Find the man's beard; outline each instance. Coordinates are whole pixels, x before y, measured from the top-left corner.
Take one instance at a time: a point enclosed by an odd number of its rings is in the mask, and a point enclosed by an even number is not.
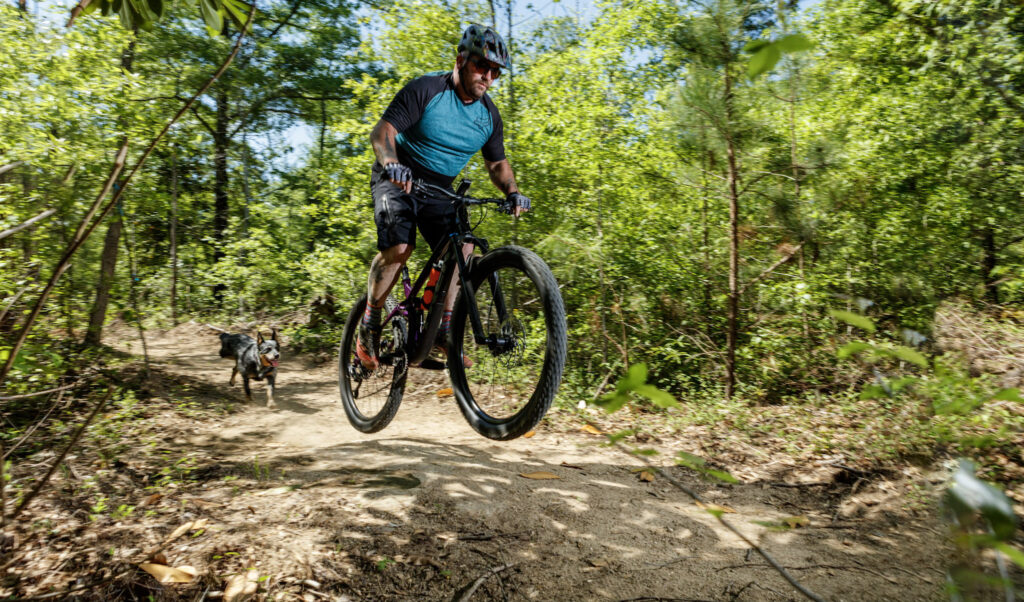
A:
[[[474,100],[480,100],[486,91],[486,89],[478,95],[474,91],[475,86],[471,85],[472,79],[470,76],[470,69],[467,62],[459,71],[460,85],[465,93]]]

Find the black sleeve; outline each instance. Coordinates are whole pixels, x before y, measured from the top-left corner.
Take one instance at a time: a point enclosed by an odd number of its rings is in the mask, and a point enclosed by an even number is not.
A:
[[[497,108],[491,100],[489,96],[484,96],[485,105],[488,109],[492,119],[493,129],[491,135],[485,143],[481,150],[481,153],[485,160],[492,162],[500,161],[506,158],[503,139],[503,122],[501,117]]]
[[[406,84],[396,95],[384,113],[382,118],[394,126],[400,134],[418,121],[429,101],[442,90],[444,84],[442,78],[428,75],[419,77]]]

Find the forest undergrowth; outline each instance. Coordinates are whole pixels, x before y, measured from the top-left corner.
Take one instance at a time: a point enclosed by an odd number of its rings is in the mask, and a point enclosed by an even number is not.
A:
[[[0,546],[6,558],[2,585],[6,593],[41,594],[80,587],[87,599],[188,599],[229,586],[254,588],[269,599],[316,596],[321,590],[387,596],[405,579],[424,579],[429,592],[452,589],[451,568],[438,569],[427,559],[380,551],[376,539],[329,558],[268,557],[243,536],[233,547],[224,534],[202,548],[206,564],[198,580],[160,549],[203,541],[210,508],[228,507],[231,499],[242,513],[256,513],[246,495],[260,495],[279,481],[278,494],[298,487],[287,473],[292,467],[255,457],[250,463],[225,462],[213,451],[193,445],[196,434],[248,409],[239,398],[202,379],[154,370],[147,375],[141,358],[102,347],[91,368],[69,376],[76,386],[49,396],[18,401],[6,417],[19,422],[9,454],[4,502],[8,509],[19,506],[47,466],[57,461],[59,468]],[[936,508],[957,456],[971,456],[981,465],[981,474],[1005,487],[1019,515],[1024,513],[1024,460],[1021,456],[1024,413],[1019,404],[993,400],[965,414],[935,415],[928,399],[918,407],[876,399],[859,399],[856,388],[841,398],[772,405],[720,401],[713,405],[682,399],[682,408],[664,411],[637,402],[612,415],[590,406],[582,410],[566,393],[537,430],[543,436],[586,436],[629,431],[628,443],[663,451],[661,463],[681,451],[707,459],[708,467],[730,473],[742,483],[794,488],[805,505],[832,498],[833,522],[908,515],[943,530]],[[1024,362],[1022,329],[1013,316],[985,314],[962,305],[949,305],[939,314],[935,350],[960,371],[957,383],[972,383],[985,390],[1010,382]],[[111,384],[117,392],[67,456],[58,455],[107,390]],[[161,586],[140,567],[148,563],[185,572],[172,574],[187,584],[172,590]],[[320,497],[305,505],[306,516],[338,513]],[[323,354],[306,352],[310,365],[330,368]],[[135,332],[125,325],[116,327],[117,337],[131,338]],[[403,569],[384,574],[397,557]],[[292,509],[277,521],[293,522]]]

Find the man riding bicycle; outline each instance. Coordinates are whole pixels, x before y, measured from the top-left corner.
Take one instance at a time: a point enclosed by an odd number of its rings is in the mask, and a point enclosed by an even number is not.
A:
[[[367,303],[358,334],[356,354],[365,369],[376,370],[382,309],[389,294],[414,248],[417,228],[433,250],[455,222],[455,210],[449,201],[412,195],[413,180],[418,179],[450,190],[455,178],[477,151],[481,152],[492,183],[506,196],[516,216],[530,209],[530,200],[520,193],[511,167],[505,155],[503,139],[503,124],[498,110],[486,92],[510,62],[507,48],[499,34],[491,28],[473,24],[466,29],[458,46],[456,61],[451,72],[430,73],[412,80],[398,92],[371,133],[371,142],[376,158],[370,175],[379,252],[372,261],[369,274]],[[458,281],[455,273],[448,289],[437,347],[447,356],[447,341]],[[465,245],[462,252],[467,256],[473,252],[472,245]]]

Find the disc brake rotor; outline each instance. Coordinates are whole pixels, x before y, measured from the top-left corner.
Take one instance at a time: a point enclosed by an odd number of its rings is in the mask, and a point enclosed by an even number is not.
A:
[[[514,316],[510,316],[502,322],[500,329],[500,337],[508,342],[500,349],[496,355],[507,368],[520,364],[525,353],[526,345],[526,341],[525,330],[520,320]]]

